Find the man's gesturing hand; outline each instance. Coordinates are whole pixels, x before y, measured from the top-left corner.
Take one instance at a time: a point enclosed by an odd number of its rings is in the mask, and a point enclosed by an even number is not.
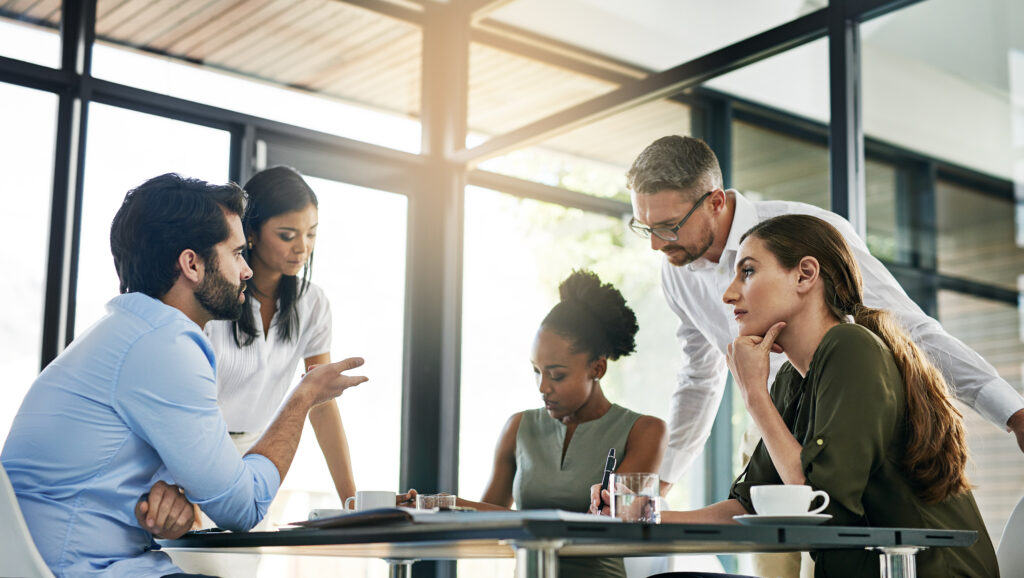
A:
[[[347,388],[355,386],[368,380],[366,376],[349,376],[341,373],[361,366],[365,361],[361,358],[356,357],[345,359],[337,362],[320,365],[310,368],[303,378],[299,386],[306,389],[312,397],[313,405],[317,405],[335,398],[341,394]]]

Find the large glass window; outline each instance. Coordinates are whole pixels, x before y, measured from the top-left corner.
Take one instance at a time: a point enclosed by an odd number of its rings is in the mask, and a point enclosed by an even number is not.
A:
[[[828,38],[822,38],[717,77],[707,82],[706,87],[815,121],[828,123],[830,119],[830,109],[828,71]]]
[[[4,205],[5,223],[0,233],[0,261],[5,268],[4,282],[0,284],[0,300],[7,305],[0,319],[0,369],[3,373],[4,386],[0,388],[0,446],[7,435],[22,398],[39,371],[47,257],[57,97],[52,94],[0,83],[0,147],[0,199]]]
[[[397,490],[399,481],[406,249],[407,200],[404,196],[307,176],[306,180],[319,197],[319,223],[312,281],[320,286],[330,300],[333,320],[332,360],[361,356],[367,363],[354,373],[369,376],[369,381],[345,392],[337,401],[349,443],[356,486],[362,490]],[[308,420],[289,472],[267,515],[272,524],[284,524],[305,519],[312,508],[340,508],[341,506],[321,450]],[[384,561],[344,558],[264,556],[259,563],[259,576],[313,576],[325,573],[371,578],[387,573]],[[382,235],[378,219],[366,219],[366,215],[375,215],[393,225]],[[296,369],[295,384],[302,370]]]
[[[170,172],[222,184],[228,180],[230,137],[228,132],[96,103],[90,105],[81,230],[76,298],[75,335],[80,334],[103,315],[105,303],[118,294],[119,282],[113,266],[109,240],[110,224],[127,191],[155,176]]]
[[[691,135],[691,110],[689,106],[671,99],[645,104],[599,120],[551,138],[536,146],[529,147],[480,163],[482,169],[596,196],[616,199],[629,203],[625,174],[639,153],[658,138],[672,134]]]
[[[60,67],[61,43],[58,29],[61,17],[61,0],[42,0],[31,2],[8,0],[0,2],[0,56],[22,60],[54,68]]]
[[[97,41],[93,56],[93,76],[198,102],[410,152],[420,152],[419,121],[421,32],[418,26],[390,18],[346,2],[318,0],[296,4],[285,2],[240,3],[229,0],[202,2],[154,3],[144,0],[99,0],[97,8]]]
[[[936,187],[936,201],[938,268],[941,273],[953,276],[998,286],[1016,291],[1020,286],[1019,280],[1024,273],[1024,249],[1016,242],[1017,228],[1014,218],[1014,201],[1007,195],[1001,197],[940,179]]]
[[[1020,388],[1021,339],[1018,304],[1024,265],[1019,204],[1024,162],[1024,76],[1022,10],[1020,3],[1006,0],[965,3],[954,0],[928,0],[864,23],[861,28],[864,134],[938,160],[938,178],[925,189],[909,192],[922,196],[927,210],[934,194],[934,214],[918,214],[923,223],[933,223],[939,286],[956,287],[956,291],[938,291],[938,316],[947,329],[981,354],[1014,386]],[[1024,467],[1013,439],[965,407],[969,446],[973,459],[969,470],[978,504],[994,541],[998,540],[1013,502],[1024,492]],[[950,38],[984,39],[966,44],[949,42]],[[1003,302],[991,300],[991,296],[1004,294]],[[924,231],[927,244],[933,231]]]
[[[732,186],[740,191],[751,200],[781,200],[802,202],[826,209],[830,209],[829,163],[827,146],[764,128],[748,122],[737,121],[733,123],[733,156],[732,163],[733,171]]]

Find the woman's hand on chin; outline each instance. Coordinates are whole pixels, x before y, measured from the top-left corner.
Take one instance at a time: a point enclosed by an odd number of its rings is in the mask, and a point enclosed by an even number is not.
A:
[[[783,350],[775,341],[782,329],[787,325],[780,321],[771,326],[764,336],[739,336],[727,347],[727,359],[729,368],[740,389],[746,403],[749,409],[750,401],[762,395],[767,396],[768,392],[768,380],[770,372],[769,354],[773,351],[779,353]]]

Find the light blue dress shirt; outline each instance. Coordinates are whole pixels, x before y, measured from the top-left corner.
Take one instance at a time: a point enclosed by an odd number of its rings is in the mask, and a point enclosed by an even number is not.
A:
[[[7,471],[35,544],[56,576],[159,576],[180,571],[163,552],[154,549],[151,535],[140,527],[133,512],[136,503],[159,478],[184,487],[186,496],[221,527],[237,531],[249,530],[261,520],[280,485],[279,472],[267,458],[254,454],[241,458],[231,442],[217,405],[214,353],[201,329],[177,309],[137,292],[116,297],[107,304],[107,315],[78,338],[40,374],[26,396],[12,426],[0,458]]]

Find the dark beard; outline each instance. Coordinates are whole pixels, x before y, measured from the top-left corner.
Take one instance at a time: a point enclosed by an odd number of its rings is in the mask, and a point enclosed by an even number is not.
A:
[[[244,303],[240,302],[238,298],[245,286],[234,285],[221,275],[215,254],[210,259],[203,281],[198,285],[194,294],[198,302],[214,319],[225,320],[236,320],[240,317]]]

